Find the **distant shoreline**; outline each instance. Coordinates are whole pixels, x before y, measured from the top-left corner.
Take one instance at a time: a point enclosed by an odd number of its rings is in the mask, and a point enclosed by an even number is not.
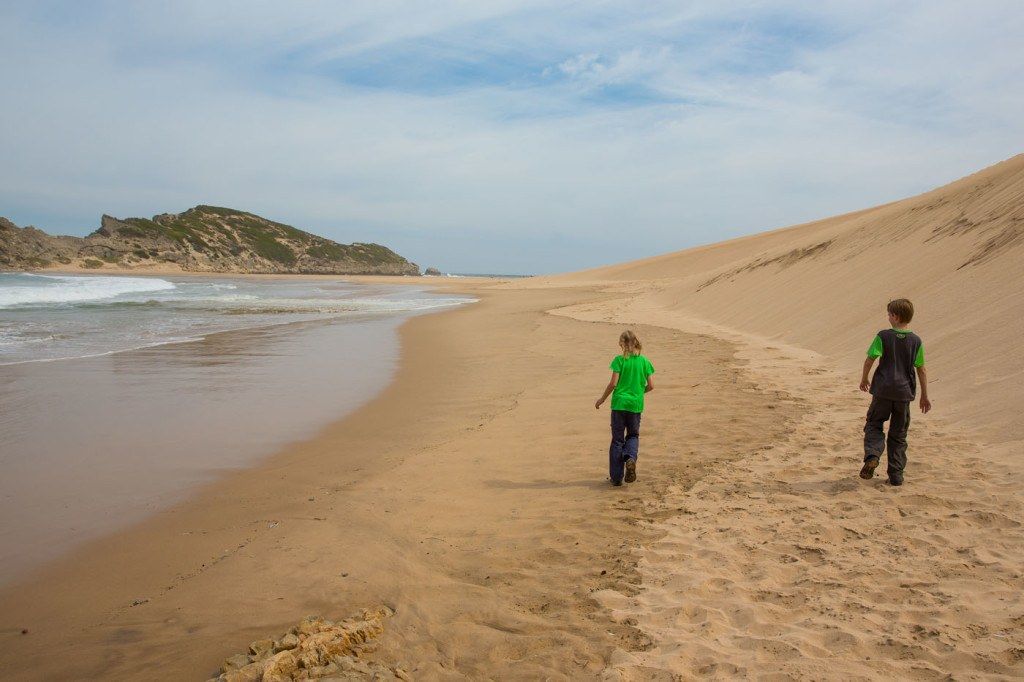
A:
[[[15,269],[0,269],[0,274],[74,275],[119,276],[172,276],[212,278],[223,277],[310,280],[338,279],[355,282],[362,281],[378,283],[413,284],[418,285],[434,283],[439,287],[448,289],[456,282],[466,284],[478,281],[492,283],[498,280],[531,278],[536,275],[480,274],[467,274],[453,273],[449,275],[364,275],[342,274],[292,273],[252,273],[230,272],[186,271],[179,268],[157,266],[137,269],[108,267],[92,269],[88,268],[72,268],[66,267],[27,270]]]

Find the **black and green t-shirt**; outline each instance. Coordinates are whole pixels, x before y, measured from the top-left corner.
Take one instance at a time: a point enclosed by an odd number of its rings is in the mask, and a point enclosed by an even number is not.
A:
[[[870,390],[871,394],[880,398],[897,401],[913,401],[916,394],[916,368],[924,366],[925,360],[923,341],[914,333],[906,329],[886,329],[878,332],[867,352],[868,357],[879,358],[879,365],[872,378]]]

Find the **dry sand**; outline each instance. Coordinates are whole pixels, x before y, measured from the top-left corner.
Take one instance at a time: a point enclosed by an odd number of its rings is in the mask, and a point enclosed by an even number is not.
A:
[[[281,632],[309,612],[339,619],[383,604],[395,610],[372,657],[423,678],[686,679],[705,676],[783,679],[1020,678],[1024,673],[1021,482],[1022,281],[1017,272],[1024,242],[1024,156],[934,192],[857,214],[591,272],[505,283],[438,281],[481,297],[475,306],[410,320],[402,329],[403,361],[394,383],[365,408],[255,468],[210,485],[188,502],[62,560],[1,597],[0,665],[10,679],[201,679],[252,640]],[[907,484],[899,489],[857,478],[865,398],[857,389],[861,359],[872,334],[885,325],[884,303],[897,294],[914,299],[932,378],[933,414],[912,417]],[[636,328],[659,374],[644,417],[638,483],[614,489],[606,481],[607,413],[593,408],[623,324]]]

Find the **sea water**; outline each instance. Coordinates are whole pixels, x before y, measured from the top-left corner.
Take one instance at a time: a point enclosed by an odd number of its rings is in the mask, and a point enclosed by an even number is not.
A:
[[[18,274],[0,274],[0,493],[0,584],[8,583],[82,543],[133,523],[186,497],[190,490],[230,471],[252,465],[288,443],[314,435],[318,429],[363,405],[388,383],[398,361],[398,325],[409,316],[472,301],[465,297],[435,295],[415,287],[355,284],[332,278],[292,279],[169,276],[150,277]]]
[[[266,279],[52,275],[0,273],[0,364],[55,360],[102,355],[158,345],[199,339],[211,333],[314,320],[351,318],[368,314],[391,314],[420,311],[462,303],[466,299],[431,295],[406,287],[366,286],[337,281]]]

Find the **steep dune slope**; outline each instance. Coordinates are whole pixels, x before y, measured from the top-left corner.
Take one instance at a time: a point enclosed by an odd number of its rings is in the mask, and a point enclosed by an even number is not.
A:
[[[1024,355],[1021,351],[1024,311],[1024,156],[1018,156],[930,193],[864,211],[631,263],[554,277],[519,281],[508,286],[599,288],[608,298],[553,309],[551,313],[594,323],[593,333],[604,334],[611,352],[616,328],[635,326],[651,341],[645,349],[658,368],[657,389],[645,413],[644,476],[674,475],[706,466],[698,481],[645,499],[655,540],[637,549],[640,590],[608,589],[594,595],[617,619],[634,625],[652,642],[649,648],[612,657],[621,679],[763,676],[789,679],[879,679],[1020,678],[1024,667],[1024,588],[1019,567],[1024,528],[1022,445],[1024,441]],[[895,488],[882,477],[860,480],[862,424],[869,399],[857,387],[864,352],[874,332],[886,326],[885,303],[896,296],[910,297],[918,307],[913,326],[925,339],[934,411],[923,417],[914,407],[906,484]],[[699,377],[709,359],[666,347],[652,326],[699,334],[703,344],[723,346],[755,397],[755,406],[741,413],[711,392],[695,405],[679,399],[706,388]],[[742,433],[740,421],[767,412],[783,434],[761,446],[755,433]],[[652,466],[651,453],[667,457]]]
[[[806,224],[643,260],[546,279],[551,284],[607,282],[640,293],[630,305],[685,314],[737,330],[823,353],[842,367],[849,367],[850,381],[856,381],[863,352],[875,331],[886,326],[885,303],[893,297],[909,297],[918,311],[912,326],[925,340],[934,397],[939,413],[976,430],[991,442],[1024,439],[1024,420],[1018,419],[1024,402],[1024,358],[1020,339],[1024,326],[1024,279],[1019,271],[1024,260],[1024,155],[1020,155],[926,194],[874,208]]]

